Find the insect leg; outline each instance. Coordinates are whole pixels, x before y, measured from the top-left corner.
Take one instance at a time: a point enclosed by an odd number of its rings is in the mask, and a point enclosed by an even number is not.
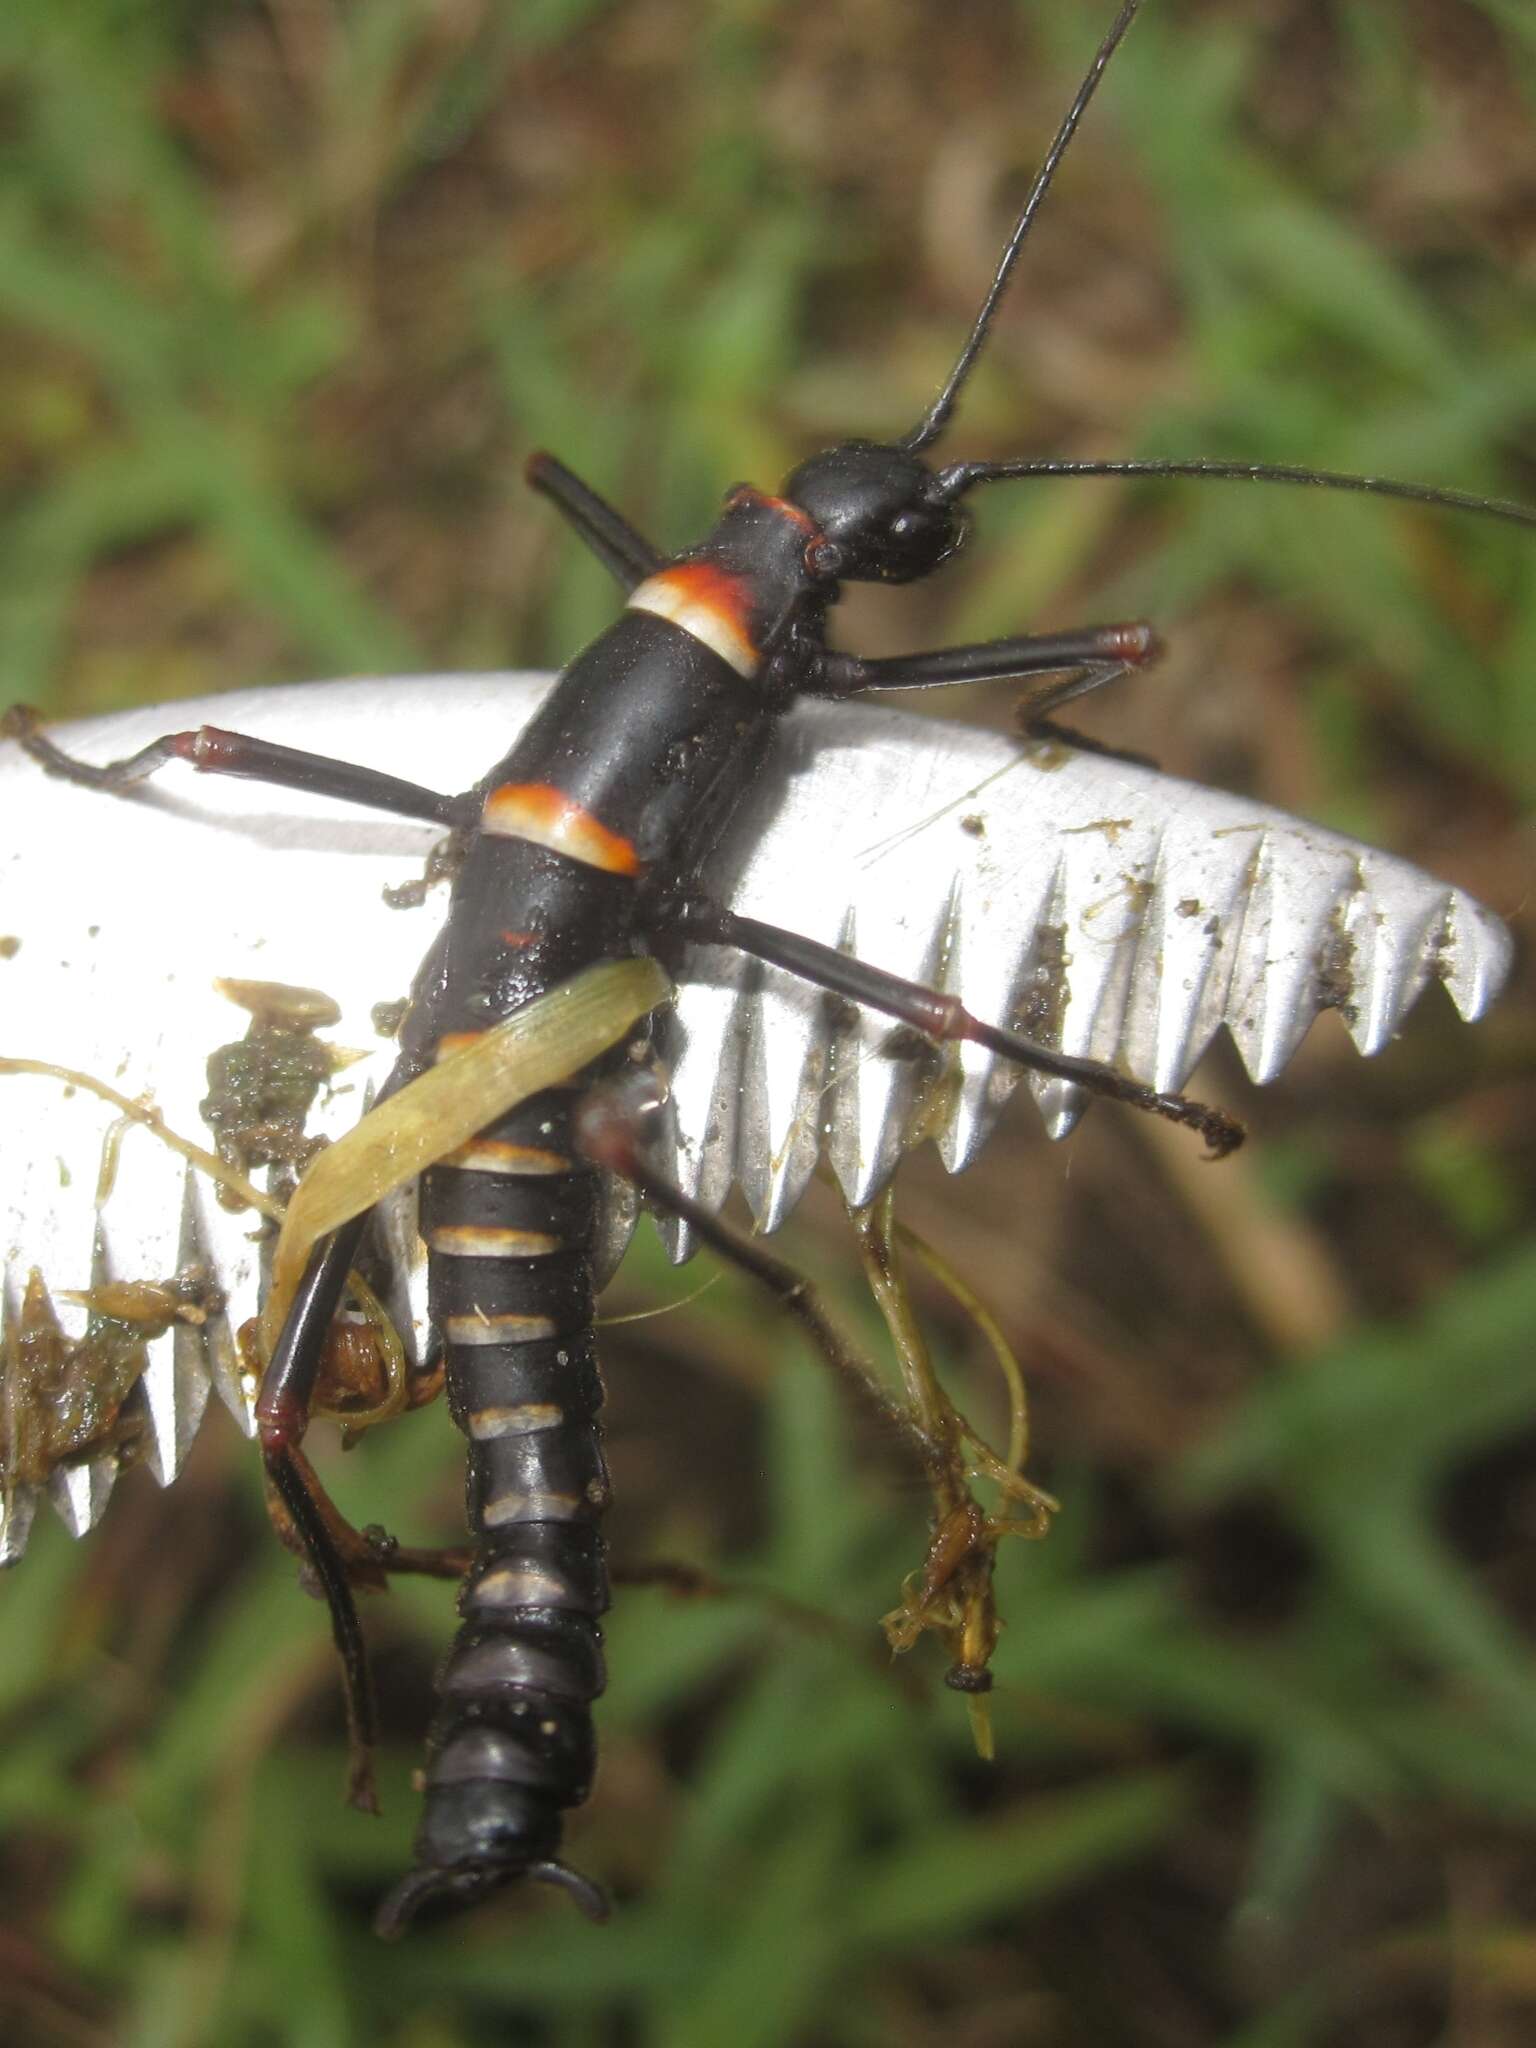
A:
[[[940,1042],[969,1040],[1027,1068],[1164,1117],[1200,1132],[1216,1159],[1236,1149],[1245,1135],[1243,1126],[1220,1109],[1138,1083],[1107,1064],[1059,1052],[1021,1034],[974,1018],[955,997],[899,977],[808,938],[728,911],[702,898],[691,897],[659,905],[655,927],[701,943],[727,945],[783,968],[855,1003],[874,1008]]]
[[[350,1752],[348,1796],[352,1805],[376,1811],[371,1755],[376,1737],[376,1719],[366,1648],[345,1561],[329,1523],[326,1507],[299,1449],[328,1332],[368,1218],[368,1212],[343,1224],[313,1251],[261,1386],[255,1414],[267,1477],[287,1513],[304,1554],[323,1592],[343,1669]]]
[[[1061,682],[1030,695],[1022,709],[1031,720],[1067,701],[1157,661],[1163,647],[1151,627],[1142,622],[1126,622],[1055,634],[1024,634],[993,641],[869,660],[831,649],[821,655],[812,689],[818,695],[841,698],[877,690],[930,688],[1041,675],[1061,675]]]
[[[172,761],[183,761],[199,772],[220,774],[311,792],[434,823],[451,825],[461,821],[464,806],[460,798],[440,794],[374,769],[211,726],[164,735],[130,756],[98,766],[69,756],[41,732],[36,711],[17,704],[0,716],[0,737],[14,738],[48,773],[89,788],[118,792],[132,788]]]
[[[373,1202],[363,1202],[306,1246],[296,1283],[286,1296],[257,1399],[254,1415],[266,1473],[326,1601],[342,1666],[349,1735],[349,1801],[365,1810],[377,1810],[371,1761],[377,1726],[366,1647],[355,1603],[340,1522],[300,1451],[330,1330],[372,1211]],[[407,1054],[398,1061],[373,1104],[377,1112],[419,1075],[421,1066]]]
[[[645,1162],[643,1129],[662,1099],[650,1074],[634,1072],[590,1087],[577,1112],[574,1132],[587,1158],[630,1181],[650,1206],[683,1222],[710,1249],[745,1272],[795,1318],[816,1354],[923,1481],[933,1501],[932,1535],[925,1564],[915,1583],[924,1589],[921,1597],[904,1595],[901,1607],[883,1623],[893,1649],[909,1648],[923,1628],[938,1628],[955,1658],[945,1682],[957,1691],[979,1694],[991,1688],[988,1662],[998,1634],[992,1591],[993,1553],[1000,1534],[1015,1523],[986,1516],[970,1489],[973,1431],[939,1387],[910,1309],[890,1241],[889,1198],[853,1218],[866,1252],[878,1303],[896,1342],[909,1401],[901,1404],[887,1391],[876,1368],[852,1347],[822,1305],[814,1284],[795,1266],[766,1252],[757,1240],[739,1233]],[[1044,1498],[1008,1471],[1005,1482],[1010,1495],[1038,1503]],[[661,1582],[688,1585],[662,1570]]]
[[[577,1109],[574,1133],[580,1151],[593,1163],[631,1183],[646,1202],[682,1222],[703,1243],[762,1285],[796,1321],[837,1379],[930,1475],[936,1461],[936,1445],[910,1414],[890,1398],[874,1369],[848,1342],[823,1307],[813,1283],[796,1266],[767,1252],[758,1241],[738,1232],[664,1176],[654,1172],[645,1162],[645,1124],[662,1099],[652,1075],[642,1071],[590,1086]]]
[[[556,458],[541,450],[530,457],[525,468],[525,479],[532,488],[549,498],[584,542],[628,590],[661,568],[664,557],[612,506]]]

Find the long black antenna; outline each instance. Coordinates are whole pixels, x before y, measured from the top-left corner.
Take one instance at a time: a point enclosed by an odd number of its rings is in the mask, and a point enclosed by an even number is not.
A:
[[[1061,159],[1110,60],[1138,10],[1141,0],[1127,0],[1101,45],[1037,173],[969,335],[941,391],[921,421],[899,444],[913,453],[932,443],[946,427],[960,392],[984,344],[995,313],[1008,284],[1015,263]]]
[[[1007,480],[1053,477],[1188,478],[1329,489],[1381,496],[1475,513],[1536,529],[1536,508],[1456,490],[1375,477],[1285,465],[1257,464],[1209,459],[1177,460],[1110,460],[1026,459],[1013,461],[960,463],[948,466],[936,475],[930,494],[938,502],[953,502],[977,484]]]

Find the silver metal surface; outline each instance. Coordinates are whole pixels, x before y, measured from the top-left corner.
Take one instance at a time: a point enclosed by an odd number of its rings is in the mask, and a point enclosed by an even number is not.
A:
[[[1178,1088],[1223,1023],[1256,1080],[1274,1079],[1321,1008],[1338,1008],[1362,1053],[1380,1049],[1429,980],[1443,980],[1463,1018],[1478,1017],[1506,976],[1510,938],[1489,911],[1406,863],[1258,804],[1056,743],[1022,743],[873,706],[803,704],[786,723],[707,879],[732,906],[953,992],[983,1018],[1034,1020],[1066,1050],[1113,1062],[1161,1089]],[[370,1018],[374,1005],[402,997],[447,905],[440,887],[417,909],[387,908],[382,888],[415,877],[437,831],[311,797],[169,769],[126,800],[49,780],[17,747],[0,746],[0,941],[0,1054],[47,1059],[151,1098],[172,1128],[204,1144],[205,1060],[248,1021],[212,987],[216,977],[246,977],[321,987],[344,1012],[331,1038],[368,1055],[343,1073],[308,1127],[333,1137],[352,1123],[393,1057]],[[677,1180],[715,1206],[736,1180],[766,1230],[785,1220],[824,1150],[851,1201],[870,1199],[909,1145],[934,1135],[952,1172],[971,1162],[1016,1079],[979,1048],[925,1056],[880,1017],[859,1017],[783,973],[710,949],[697,952],[661,1039],[672,1077]],[[47,1079],[0,1075],[0,1246],[9,1316],[33,1267],[58,1291],[110,1277],[158,1281],[194,1258],[209,1264],[230,1301],[226,1316],[157,1340],[142,1390],[153,1470],[174,1477],[214,1387],[248,1425],[231,1333],[256,1307],[261,1276],[250,1216],[223,1211],[205,1183],[145,1129],[128,1132],[111,1194],[98,1212],[95,1179],[113,1110]],[[370,764],[443,791],[465,788],[504,751],[547,687],[539,676],[454,676],[300,686],[144,710],[74,726],[58,735],[70,751],[101,761],[203,720]],[[114,1475],[107,1457],[54,1474],[52,1501],[77,1534],[99,1517]],[[1084,1106],[1073,1088],[1030,1082],[1051,1136],[1065,1135]],[[21,1493],[4,1505],[0,1562],[20,1555],[36,1503]],[[408,1340],[422,1335],[419,1271],[401,1271],[397,1293]],[[403,1258],[414,1242],[408,1206],[389,1225]],[[634,1218],[621,1203],[609,1247],[616,1258]]]

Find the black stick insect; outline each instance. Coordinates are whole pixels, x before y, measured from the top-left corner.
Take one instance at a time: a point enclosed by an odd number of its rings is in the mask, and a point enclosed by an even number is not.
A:
[[[464,794],[443,794],[376,770],[209,726],[170,734],[102,768],[75,761],[13,712],[7,728],[50,772],[102,790],[127,791],[172,762],[449,827],[463,853],[446,926],[418,973],[395,1068],[373,1112],[309,1170],[284,1220],[264,1322],[271,1349],[256,1410],[265,1468],[329,1602],[359,1753],[371,1740],[370,1699],[348,1556],[299,1451],[329,1331],[375,1203],[419,1172],[431,1298],[453,1416],[469,1439],[472,1558],[460,1595],[462,1624],[441,1674],[415,1865],[382,1905],[379,1931],[398,1936],[422,1909],[465,1905],[520,1877],[561,1886],[595,1918],[606,1909],[597,1886],[559,1859],[564,1811],[586,1798],[595,1764],[591,1704],[603,1684],[599,1624],[609,1593],[600,1519],[608,1500],[593,1327],[599,1167],[628,1177],[651,1203],[722,1243],[709,1213],[647,1165],[642,1131],[657,1086],[632,1057],[670,984],[659,962],[704,945],[770,964],[943,1045],[973,1044],[1022,1069],[1171,1119],[1223,1155],[1242,1130],[1226,1113],[971,1013],[955,996],[731,908],[710,886],[712,852],[745,802],[778,726],[803,699],[850,700],[879,691],[1041,677],[1033,717],[1153,662],[1159,643],[1138,621],[870,660],[828,646],[827,620],[846,583],[902,584],[932,574],[962,545],[970,496],[983,485],[1060,475],[1184,476],[1361,491],[1536,525],[1536,512],[1454,491],[1310,470],[1219,462],[932,461],[981,352],[1052,178],[1139,4],[1128,0],[1107,34],[1035,177],[965,343],[933,404],[906,434],[886,444],[852,440],[799,464],[775,495],[739,486],[702,542],[668,558],[553,456],[534,456],[527,475],[627,591],[625,613],[567,668],[511,750]]]

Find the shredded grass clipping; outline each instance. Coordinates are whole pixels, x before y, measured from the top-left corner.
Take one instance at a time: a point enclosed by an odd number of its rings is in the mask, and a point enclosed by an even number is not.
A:
[[[262,1317],[263,1344],[269,1357],[310,1254],[319,1240],[461,1145],[520,1101],[567,1078],[620,1040],[636,1021],[671,998],[671,982],[653,958],[600,962],[528,1005],[422,1074],[365,1116],[353,1130],[319,1155],[305,1172],[288,1206],[274,1259],[272,1287]]]

